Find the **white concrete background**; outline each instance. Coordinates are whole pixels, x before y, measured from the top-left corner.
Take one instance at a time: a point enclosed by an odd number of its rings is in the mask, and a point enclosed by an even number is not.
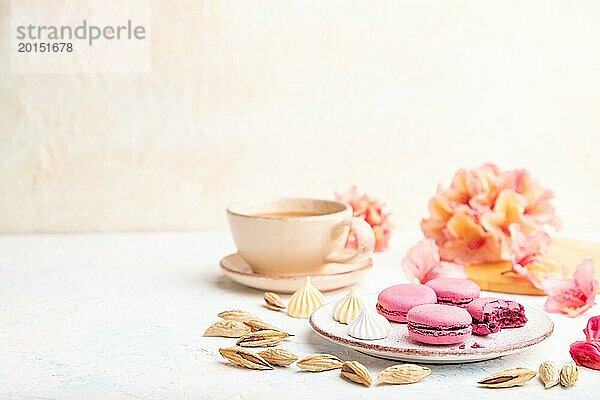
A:
[[[0,1],[0,231],[38,231],[224,228],[224,205],[241,199],[282,195],[328,195],[353,183],[388,201],[398,227],[414,229],[426,211],[426,202],[439,182],[447,182],[456,168],[493,161],[506,168],[527,167],[557,194],[556,205],[568,229],[600,228],[599,157],[600,129],[600,3],[588,1],[529,1],[507,2],[477,1],[298,1],[152,0],[152,73],[144,75],[13,75],[8,64],[9,0]]]

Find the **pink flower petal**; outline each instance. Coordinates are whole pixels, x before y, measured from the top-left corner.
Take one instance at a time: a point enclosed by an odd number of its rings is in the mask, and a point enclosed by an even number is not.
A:
[[[445,278],[466,278],[463,265],[444,262],[440,262],[439,250],[434,241],[430,239],[423,239],[408,251],[402,263],[404,271],[408,279],[414,282],[425,283],[433,279],[444,277]]]
[[[586,260],[577,266],[573,279],[547,278],[541,282],[541,287],[549,296],[545,304],[545,308],[550,312],[556,312],[565,314],[572,317],[579,315],[591,307],[594,303],[598,282],[593,278],[594,274],[594,268],[593,261]]]
[[[442,261],[438,267],[434,270],[437,274],[437,278],[455,278],[466,279],[467,275],[464,270],[464,266],[459,264],[447,262]]]
[[[600,314],[599,316],[595,316],[590,318],[586,327],[584,330],[584,334],[586,335],[586,339],[589,341],[600,341]]]
[[[432,270],[440,263],[438,247],[432,239],[425,239],[420,241],[408,251],[402,263],[405,273],[410,280],[415,280],[422,283],[425,280],[429,280],[428,278]]]
[[[526,200],[525,214],[531,217],[539,225],[550,225],[559,230],[561,223],[555,212],[554,207],[550,204],[553,194],[551,191],[540,186],[539,183],[532,178],[527,170],[522,169],[518,169],[513,171],[508,171],[504,176],[503,187],[511,189],[522,195]]]
[[[594,261],[590,259],[586,259],[578,266],[574,274],[574,281],[576,286],[580,287],[583,292],[589,294],[595,294],[598,283],[594,278],[595,270]],[[594,296],[591,296],[591,305],[593,304]]]
[[[550,237],[547,233],[542,231],[530,236],[525,235],[518,224],[510,224],[509,229],[510,235],[512,239],[512,270],[518,275],[530,281],[535,287],[539,287],[540,276],[534,271],[528,269],[528,266],[538,263],[542,255],[548,247],[551,241]]]
[[[551,238],[546,232],[540,231],[533,235],[528,236],[524,234],[521,228],[518,224],[511,224],[508,229],[512,240],[511,249],[512,249],[513,263],[520,263],[526,265],[525,261],[532,262],[534,257],[545,253],[550,244]]]
[[[577,341],[571,345],[569,351],[572,358],[578,366],[579,365],[596,370],[600,370],[600,341]]]

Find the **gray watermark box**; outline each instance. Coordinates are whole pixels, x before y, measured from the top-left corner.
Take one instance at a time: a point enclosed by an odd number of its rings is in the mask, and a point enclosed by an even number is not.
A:
[[[149,73],[151,69],[151,0],[51,0],[47,1],[31,0],[11,0],[11,73],[77,73],[81,74],[98,73]]]

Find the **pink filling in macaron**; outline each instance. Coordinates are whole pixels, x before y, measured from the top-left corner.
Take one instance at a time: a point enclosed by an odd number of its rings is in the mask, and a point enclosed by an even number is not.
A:
[[[481,298],[473,301],[466,309],[472,317],[473,333],[479,335],[486,335],[494,333],[506,328],[515,328],[524,326],[527,321],[523,305],[513,301],[494,298]]]

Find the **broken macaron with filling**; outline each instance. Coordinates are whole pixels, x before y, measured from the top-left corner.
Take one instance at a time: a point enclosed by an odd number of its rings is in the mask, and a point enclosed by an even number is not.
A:
[[[524,326],[527,320],[523,306],[515,301],[506,300],[495,298],[479,298],[470,303],[467,309],[472,318],[473,333],[477,335],[486,335],[494,333],[506,328],[516,328]]]

